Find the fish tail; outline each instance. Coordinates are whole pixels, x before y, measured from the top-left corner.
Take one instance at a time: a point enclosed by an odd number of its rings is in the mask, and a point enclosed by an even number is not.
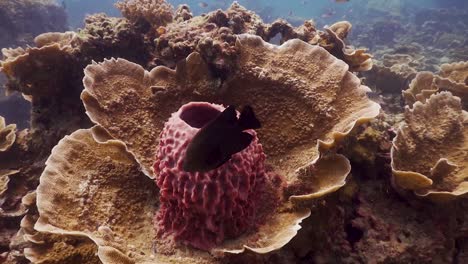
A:
[[[243,129],[241,130],[252,129],[257,129],[261,127],[261,123],[260,122],[256,117],[255,115],[252,107],[247,105],[242,110],[239,120],[239,126]]]

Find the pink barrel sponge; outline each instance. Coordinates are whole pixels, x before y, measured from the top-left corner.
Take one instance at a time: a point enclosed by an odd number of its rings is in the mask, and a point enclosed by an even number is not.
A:
[[[199,249],[209,250],[226,239],[236,237],[256,227],[259,221],[257,213],[260,205],[261,196],[265,186],[267,176],[264,163],[266,157],[254,130],[245,130],[255,137],[247,148],[233,155],[229,161],[218,168],[204,173],[196,172],[192,173],[186,172],[182,169],[184,156],[189,143],[200,129],[224,110],[223,106],[201,102],[192,102],[182,106],[179,110],[170,117],[160,135],[159,149],[154,166],[154,170],[157,176],[156,182],[160,190],[160,208],[155,219],[158,235],[172,235],[175,240]]]

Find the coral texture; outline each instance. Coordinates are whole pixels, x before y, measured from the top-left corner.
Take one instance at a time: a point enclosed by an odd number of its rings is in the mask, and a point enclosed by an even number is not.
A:
[[[317,30],[311,21],[305,21],[303,26],[295,28],[285,21],[280,19],[275,21],[271,24],[265,24],[259,16],[253,12],[246,9],[235,2],[225,11],[218,10],[211,12],[204,16],[192,17],[189,13],[189,9],[185,7],[177,12],[186,14],[181,18],[157,30],[155,61],[157,65],[165,65],[171,67],[192,52],[197,51],[207,60],[218,75],[224,76],[236,66],[237,52],[235,47],[236,35],[244,33],[258,35],[268,42],[278,34],[281,36],[281,43],[291,39],[297,38],[314,45],[319,45],[325,48],[334,56],[345,61],[349,66],[351,71],[368,71],[372,66],[371,55],[366,53],[364,49],[355,49],[343,42],[351,28],[351,24],[345,21],[336,23],[323,31]]]
[[[52,31],[65,31],[67,27],[66,14],[64,9],[54,3],[54,1],[10,0],[0,2],[0,49],[21,46],[32,45],[35,36],[42,33]],[[25,128],[29,126],[29,118],[30,104],[26,101],[17,93],[9,93],[8,96],[4,96],[4,86],[6,79],[2,73],[0,73],[0,114],[8,120],[14,121],[20,128]]]
[[[173,233],[175,239],[198,248],[207,250],[219,244],[226,239],[234,238],[255,227],[259,217],[266,208],[268,203],[276,205],[275,196],[268,197],[270,201],[265,201],[264,195],[266,186],[267,176],[264,163],[266,157],[254,131],[248,131],[256,137],[245,150],[233,155],[229,161],[217,169],[204,173],[190,173],[183,171],[182,166],[187,147],[200,128],[215,118],[225,108],[207,103],[190,103],[183,106],[169,119],[161,133],[159,144],[159,149],[154,167],[157,185],[160,189],[160,198],[161,206],[157,216],[158,228],[161,233]]]
[[[16,139],[16,126],[15,124],[11,124],[7,126],[6,125],[5,120],[1,115],[0,118],[0,152],[4,152],[6,151],[12,146]]]
[[[238,71],[218,93],[220,82],[210,74],[209,66],[195,53],[189,56],[184,63],[179,63],[176,72],[164,67],[158,67],[149,72],[137,65],[121,59],[87,66],[84,82],[86,88],[82,94],[82,99],[92,120],[105,128],[111,136],[125,143],[126,148],[134,155],[145,173],[152,177],[157,177],[152,170],[153,158],[159,150],[153,148],[159,144],[158,135],[163,131],[165,120],[182,105],[191,101],[208,101],[229,104],[247,103],[252,105],[267,128],[258,136],[268,150],[275,173],[283,174],[292,185],[307,186],[317,180],[316,189],[303,188],[298,194],[291,188],[284,194],[286,200],[276,208],[256,230],[234,240],[228,239],[212,252],[242,253],[245,249],[259,253],[266,253],[282,247],[296,235],[300,222],[310,214],[309,209],[291,208],[287,200],[290,195],[301,194],[295,200],[308,200],[335,191],[342,186],[349,171],[349,164],[344,156],[333,154],[333,149],[355,125],[366,121],[378,113],[379,107],[365,97],[366,88],[359,85],[359,80],[347,70],[346,64],[330,55],[326,50],[294,39],[279,48],[263,42],[259,37],[244,35],[235,46],[241,51]],[[75,221],[75,227],[66,227],[70,221],[56,217],[52,224],[47,214],[55,215],[64,207],[40,193],[45,190],[63,193],[62,186],[59,191],[48,182],[58,177],[45,177],[49,171],[56,171],[64,177],[78,176],[76,171],[50,170],[49,167],[63,166],[56,156],[60,154],[58,150],[53,152],[44,177],[44,186],[38,189],[38,206],[41,217],[36,226],[38,230],[56,233],[74,233],[78,227],[81,231],[86,225]],[[301,130],[305,125],[291,123],[291,127],[301,138],[289,138],[287,132],[277,141],[281,128],[274,125],[273,119],[288,122],[277,114],[302,113],[300,108],[289,109],[286,105],[302,105],[287,103],[291,100],[302,100],[315,98],[316,110],[327,109],[330,120],[341,119],[336,123],[330,121],[330,132],[316,131],[312,125],[309,129]],[[103,246],[86,230],[86,235],[94,240],[100,248],[114,252],[113,256],[129,255],[128,239],[116,240],[117,244]],[[189,257],[163,240],[156,240],[159,254],[155,258],[172,259],[180,256]],[[315,93],[302,78],[312,78],[317,85],[314,89],[329,89],[336,87],[343,95],[320,99],[319,92]],[[320,70],[313,67],[310,73],[302,75],[293,69],[303,62],[291,60],[290,53],[295,54],[294,59],[313,61],[316,67],[332,67]],[[269,87],[279,87],[280,83],[286,84],[284,92],[276,93],[275,98],[281,95],[284,102],[280,103],[269,96]],[[117,237],[129,237],[128,230],[111,227]],[[98,191],[108,185],[102,181],[90,181]],[[110,254],[100,255],[101,260],[107,263],[116,259]],[[283,71],[275,71],[268,68],[274,60]],[[192,261],[210,258],[201,253],[191,257]],[[299,120],[303,122],[316,122],[305,113]],[[319,156],[315,139],[321,139],[319,146],[326,154]],[[57,149],[74,149],[66,146],[69,141],[63,140]],[[151,244],[150,238],[140,238],[140,243]],[[148,223],[142,220],[134,225],[149,227]],[[112,87],[122,87],[118,92],[108,93]],[[239,85],[239,83],[255,83],[251,88]],[[308,157],[302,161],[299,151],[304,151]],[[350,108],[346,101],[361,102]],[[151,253],[145,254],[139,256],[149,261]],[[71,200],[76,200],[74,192],[68,191]],[[96,155],[96,151],[91,148],[85,152]],[[289,161],[280,160],[286,155],[290,155]],[[110,172],[101,176],[114,178]],[[312,138],[309,144],[301,137]],[[304,166],[297,176],[293,172]],[[97,141],[102,142],[99,136],[93,136]],[[291,148],[295,151],[289,153],[284,151]],[[131,259],[140,258],[130,253]],[[269,188],[276,189],[273,181]],[[296,78],[291,84],[285,81]],[[84,161],[79,160],[84,157],[78,157],[77,164]],[[306,144],[311,148],[302,150]],[[155,204],[153,212],[159,210]],[[84,208],[75,212],[88,211]],[[49,207],[47,201],[53,201]],[[240,88],[253,89],[244,91]],[[96,214],[97,219],[103,215]],[[294,95],[289,99],[288,94]]]
[[[172,21],[173,17],[173,7],[169,3],[164,0],[124,0],[116,4],[116,7],[119,8],[124,16],[131,21],[136,22],[142,19],[148,23],[155,27],[164,26],[168,23]]]
[[[163,240],[154,240],[156,236],[153,221],[158,208],[156,184],[139,171],[139,166],[122,142],[111,138],[100,126],[91,129],[79,130],[64,138],[53,150],[41,178],[41,183],[37,190],[37,203],[39,218],[34,226],[35,230],[67,237],[77,235],[90,238],[98,247],[97,253],[102,263],[184,263],[189,261],[193,263],[216,263],[209,254],[198,251],[174,250],[165,252],[168,243]],[[263,225],[253,235],[243,239],[232,241],[224,246],[223,251],[242,252],[244,243],[249,243],[252,250],[264,253],[281,247],[295,235],[300,227],[299,223],[311,213],[308,209],[280,211],[269,217],[267,224]],[[80,209],[69,210],[72,204]],[[36,249],[35,258],[40,257]],[[76,155],[79,148],[81,155]],[[157,246],[156,253],[152,246]]]
[[[419,72],[410,84],[409,88],[403,92],[403,96],[408,105],[414,104],[417,100],[424,103],[431,95],[441,91],[448,91],[462,99],[462,104],[468,107],[468,62],[457,62],[459,63],[445,64],[441,65],[441,70],[437,75],[430,72]]]
[[[435,200],[442,200],[449,199],[466,194],[468,190],[468,184],[466,177],[468,170],[468,131],[467,127],[468,121],[468,113],[462,110],[460,99],[453,96],[448,92],[442,92],[431,96],[424,104],[419,102],[415,103],[412,109],[407,108],[405,112],[405,121],[394,140],[392,152],[392,165],[395,184],[399,187],[416,191],[417,195],[430,196]]]

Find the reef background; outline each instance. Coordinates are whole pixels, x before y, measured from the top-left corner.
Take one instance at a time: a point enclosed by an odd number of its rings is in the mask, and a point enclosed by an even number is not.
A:
[[[233,257],[228,262],[234,263],[369,263],[468,263],[468,205],[465,199],[449,205],[437,205],[392,189],[390,161],[390,150],[394,132],[403,119],[404,105],[402,93],[420,71],[438,72],[442,64],[468,60],[468,3],[464,1],[386,1],[388,5],[382,5],[382,1],[352,1],[339,5],[331,1],[311,1],[302,1],[276,1],[279,5],[273,5],[268,1],[238,1],[247,8],[254,11],[268,24],[281,17],[294,26],[298,26],[308,19],[314,19],[318,28],[343,20],[349,20],[353,27],[346,41],[358,48],[368,48],[374,63],[372,70],[356,73],[375,92],[370,96],[380,103],[384,111],[378,118],[368,125],[361,127],[339,151],[350,158],[353,170],[346,186],[337,192],[311,204],[312,216],[302,223],[303,228],[290,244],[275,252],[260,256],[249,253]],[[154,61],[145,47],[150,45],[147,39],[141,37],[144,26],[108,18],[121,15],[112,5],[112,1],[100,1],[97,7],[95,1],[67,1],[65,7],[47,2],[35,3],[20,0],[0,2],[0,48],[10,48],[34,46],[33,38],[43,32],[63,32],[70,29],[83,28],[83,34],[90,36],[90,41],[77,48],[81,52],[70,59],[78,68],[86,66],[92,59],[98,61],[115,56],[125,58],[149,69],[161,64],[174,67],[170,61]],[[32,123],[37,125],[30,135],[33,144],[16,149],[16,157],[29,152],[29,160],[21,166],[28,167],[26,181],[16,180],[11,182],[18,195],[14,200],[2,201],[2,206],[12,211],[19,206],[19,197],[36,187],[44,161],[58,140],[78,128],[91,126],[75,99],[59,103],[61,107],[50,106],[51,116],[56,115],[64,105],[79,112],[66,112],[59,120],[60,129],[50,124],[50,120],[36,120],[33,112]],[[6,263],[28,263],[22,252],[24,245],[13,240],[23,214],[1,218],[0,263],[4,255]],[[30,127],[30,104],[18,93],[5,97],[2,90],[0,97],[0,115],[6,118],[7,124],[16,123],[19,128]],[[175,7],[179,4],[188,3],[194,16],[220,8],[226,10],[232,3],[225,1],[206,1],[207,7],[198,6],[199,1],[170,1]],[[70,87],[75,96],[80,92],[82,76],[75,76],[72,68]],[[103,14],[88,17],[85,24],[81,23],[84,13],[105,11],[108,16]],[[78,245],[91,246],[81,241],[65,241],[66,245]],[[35,109],[48,109],[48,100]],[[85,263],[76,258],[63,263]],[[280,43],[279,37],[272,37],[269,42]],[[222,75],[225,68],[217,69]],[[103,34],[95,28],[103,28]],[[127,38],[135,42],[127,44]],[[131,50],[135,45],[141,49]],[[98,261],[91,258],[90,263]]]

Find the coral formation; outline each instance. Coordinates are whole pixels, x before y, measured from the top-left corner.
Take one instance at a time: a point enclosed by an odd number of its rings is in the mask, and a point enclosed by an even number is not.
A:
[[[445,64],[441,65],[441,70],[437,75],[430,72],[419,72],[410,84],[408,89],[403,92],[403,96],[407,103],[407,104],[412,105],[417,101],[424,102],[433,94],[439,91],[449,91],[456,96],[461,97],[463,105],[468,106],[468,62],[457,62],[459,63]]]
[[[362,74],[366,77],[365,84],[387,97],[407,89],[409,84],[418,72],[427,71],[435,73],[441,70],[439,66],[443,64],[468,60],[466,46],[466,34],[468,26],[464,19],[468,14],[466,8],[431,8],[427,7],[409,8],[410,5],[393,3],[395,8],[399,12],[392,12],[381,8],[377,11],[375,7],[367,6],[360,13],[348,14],[349,19],[356,22],[350,36],[351,40],[355,45],[369,47],[374,57],[374,67],[369,71]],[[399,105],[401,100],[397,102],[386,102],[386,104]],[[361,21],[360,17],[366,17],[365,21]],[[402,108],[398,107],[397,111],[401,112]]]
[[[31,45],[35,36],[44,32],[55,31],[62,31],[66,30],[67,24],[65,11],[53,1],[12,0],[0,2],[0,49],[21,46]],[[3,86],[6,82],[6,78],[0,72],[0,115],[2,115],[8,120],[15,122],[21,128],[29,127],[28,120],[29,116],[30,104],[17,94],[11,94],[5,98]]]
[[[367,6],[368,13],[349,12],[348,16],[359,16],[352,31],[360,36],[350,40],[354,45],[373,48],[374,64],[369,53],[348,43],[352,25],[344,20],[318,30],[321,20],[263,22],[260,16],[235,3],[227,9],[194,16],[186,4],[175,8],[161,0],[127,0],[117,4],[125,17],[118,18],[98,14],[87,17],[83,29],[72,32],[42,34],[35,38],[35,47],[2,50],[1,71],[7,75],[7,90],[20,92],[32,104],[31,129],[19,131],[0,121],[0,262],[13,263],[303,263],[464,263],[468,217],[466,198],[466,136],[467,113],[461,109],[466,101],[466,62],[446,63],[466,60],[465,23],[461,22],[466,10],[424,10],[412,16],[396,1],[386,1],[389,7]],[[190,128],[180,115],[180,111],[194,105],[212,107],[220,111],[228,105],[252,105],[263,127],[249,132],[256,136],[253,143],[218,169],[205,173],[186,173],[179,170],[185,147],[199,128]],[[387,112],[379,114],[380,106],[365,95],[371,91],[351,72],[358,72],[365,82],[384,95],[379,100]],[[409,105],[403,117],[400,93],[416,75],[404,97]],[[399,20],[415,22],[403,27]],[[415,194],[431,199],[415,199]],[[447,202],[442,205],[430,201]]]
[[[392,165],[395,185],[406,189],[415,190],[418,195],[429,196],[436,200],[443,200],[466,194],[468,190],[468,183],[466,179],[468,167],[468,145],[467,141],[468,137],[468,113],[462,110],[460,99],[453,96],[447,91],[432,95],[425,103],[416,102],[412,109],[407,108],[405,112],[405,121],[395,137],[392,152]]]
[[[122,142],[111,138],[102,128],[96,127],[91,129],[79,130],[66,137],[56,146],[47,162],[47,166],[41,178],[41,183],[37,191],[37,204],[40,217],[33,227],[38,231],[69,236],[78,235],[89,237],[98,246],[97,253],[103,263],[137,262],[180,263],[187,261],[194,263],[211,263],[209,255],[201,252],[187,253],[180,249],[174,254],[164,254],[165,243],[153,241],[155,231],[152,222],[158,206],[155,183],[139,171],[139,166]],[[286,211],[279,213],[269,221],[267,226],[248,239],[259,239],[256,245],[258,251],[275,249],[287,242],[296,234],[299,222],[310,214],[308,210],[299,210],[295,212]],[[244,240],[233,245],[226,245],[228,250],[240,249],[238,244],[249,240]],[[258,242],[270,244],[272,248],[262,248]],[[71,204],[81,207],[77,210],[69,210]],[[152,248],[155,243],[158,246],[156,254]],[[279,237],[267,238],[275,232]],[[112,208],[121,208],[109,210],[109,202]],[[291,228],[285,226],[289,221]],[[285,243],[281,240],[286,235]],[[79,148],[80,155],[75,154]]]
[[[154,27],[164,26],[173,21],[173,7],[169,3],[164,0],[126,0],[117,3],[116,7],[120,9],[124,17],[133,22],[138,22],[139,20],[143,20],[148,23]]]
[[[356,50],[349,45],[345,45],[344,40],[351,28],[351,24],[345,21],[336,23],[323,31],[318,31],[312,21],[305,21],[303,26],[295,28],[285,21],[280,19],[275,21],[271,24],[265,24],[258,15],[244,8],[235,2],[224,12],[220,10],[214,11],[200,17],[191,17],[188,7],[182,6],[176,14],[184,13],[183,18],[177,19],[174,23],[170,23],[166,26],[158,28],[157,32],[155,62],[158,66],[162,64],[171,67],[175,66],[176,62],[184,58],[194,51],[199,52],[222,77],[234,68],[237,59],[235,45],[236,35],[245,33],[258,35],[268,42],[280,33],[282,43],[290,39],[298,38],[314,45],[319,45],[325,48],[336,57],[345,61],[350,67],[350,71],[367,71],[373,66],[370,54],[365,53],[364,49]]]
[[[11,124],[7,126],[6,125],[5,120],[1,115],[0,118],[0,152],[4,152],[6,151],[12,146],[16,139],[16,126],[15,124]]]
[[[347,65],[332,56],[322,48],[308,45],[300,40],[292,40],[278,49],[250,35],[244,35],[238,40],[237,48],[240,52],[238,68],[235,75],[223,83],[212,77],[208,67],[197,54],[192,54],[184,64],[179,64],[176,73],[166,68],[157,68],[148,74],[140,67],[122,60],[110,61],[101,65],[88,66],[84,81],[86,88],[82,96],[88,114],[94,122],[106,128],[112,136],[127,143],[129,149],[142,164],[145,174],[154,175],[151,169],[152,159],[146,153],[153,153],[153,146],[157,145],[157,137],[163,127],[165,118],[177,110],[179,105],[196,100],[238,105],[249,104],[258,110],[259,117],[265,125],[259,136],[272,165],[281,174],[293,179],[297,168],[305,167],[319,156],[316,139],[320,139],[319,147],[324,151],[333,147],[335,140],[340,140],[356,125],[376,116],[379,111],[378,105],[367,99],[365,95],[367,88],[359,84],[359,80],[347,70]],[[315,65],[306,72],[300,73],[292,70],[306,62]],[[111,97],[106,96],[113,87],[131,87]],[[314,125],[321,121],[328,126],[316,131]],[[345,172],[347,165],[345,159],[337,158]],[[301,170],[306,175],[323,172],[321,170],[313,171]],[[342,182],[344,174],[332,180]],[[311,81],[317,84],[313,88],[306,84]],[[140,137],[134,137],[135,129],[139,130]],[[296,121],[287,116],[296,114]],[[285,127],[294,131],[294,138]],[[272,86],[277,89],[273,95],[271,92]],[[311,102],[302,98],[314,98]],[[346,103],[354,101],[353,107]],[[296,54],[292,59],[288,54]],[[106,78],[101,77],[106,72]],[[244,85],[251,82],[251,86]]]

